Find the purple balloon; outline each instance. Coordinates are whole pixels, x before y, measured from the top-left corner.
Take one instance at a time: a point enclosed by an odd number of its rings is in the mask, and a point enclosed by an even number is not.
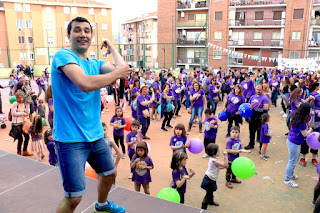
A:
[[[309,147],[313,149],[320,149],[320,143],[318,139],[319,139],[320,133],[318,132],[313,132],[311,133],[307,136],[306,141]]]
[[[204,148],[204,144],[202,140],[198,138],[192,138],[190,141],[189,151],[194,154],[198,154],[201,153]]]

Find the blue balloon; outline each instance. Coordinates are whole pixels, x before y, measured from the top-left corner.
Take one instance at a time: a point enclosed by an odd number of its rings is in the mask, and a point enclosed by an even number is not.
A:
[[[218,118],[222,121],[226,121],[228,118],[228,116],[227,112],[223,111],[222,111],[218,114]]]
[[[158,114],[161,114],[161,103],[157,108]]]
[[[241,116],[245,118],[247,118],[251,116],[253,114],[254,110],[252,110],[249,106],[251,105],[248,103],[244,103],[240,105],[238,111],[240,115]]]

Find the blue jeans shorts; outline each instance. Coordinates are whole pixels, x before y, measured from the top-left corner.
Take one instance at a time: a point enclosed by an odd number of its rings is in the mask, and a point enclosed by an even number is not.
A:
[[[65,197],[71,198],[75,197],[79,197],[85,194],[85,184],[86,186],[85,177],[85,164],[87,160],[93,169],[98,173],[98,177],[111,175],[111,174],[115,173],[116,169],[113,162],[112,155],[111,151],[107,143],[104,138],[103,138],[93,142],[79,142],[69,143],[59,142],[55,142],[56,150],[60,168],[63,184]]]

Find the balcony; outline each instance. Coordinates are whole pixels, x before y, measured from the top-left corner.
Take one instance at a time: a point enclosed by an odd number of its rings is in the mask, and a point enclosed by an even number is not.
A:
[[[179,58],[178,56],[177,60],[177,64],[179,65],[183,64],[198,65],[203,64],[201,65],[205,64],[205,58],[196,58],[198,57],[192,58]]]
[[[190,47],[188,46],[199,46],[199,47],[207,45],[206,44],[206,39],[197,39],[199,40],[192,39],[188,39],[181,37],[183,38],[177,38],[177,44],[178,48],[180,46]]]
[[[320,16],[315,17],[317,18],[312,18],[311,21],[311,26],[314,27],[320,27]]]
[[[258,20],[246,18],[242,19],[230,19],[229,22],[229,28],[278,28],[285,27],[285,18],[279,20],[275,20],[272,18],[265,18],[262,20]]]
[[[187,29],[185,28],[194,29],[198,28],[199,29],[206,28],[206,21],[195,21],[191,20],[193,21],[187,20],[189,21],[178,21],[176,25],[178,27],[176,28],[180,28]]]
[[[177,3],[177,9],[178,11],[189,10],[207,10],[208,8],[208,2],[206,1],[187,1],[183,2],[179,1]]]
[[[283,0],[231,0],[230,2],[230,6],[241,7],[245,8],[256,7],[267,7],[282,6],[286,6],[286,2]]]
[[[252,40],[247,39],[243,40],[229,40],[229,47],[234,48],[272,48],[276,49],[279,48],[283,48],[283,39],[271,40],[265,40],[267,39],[261,40]]]

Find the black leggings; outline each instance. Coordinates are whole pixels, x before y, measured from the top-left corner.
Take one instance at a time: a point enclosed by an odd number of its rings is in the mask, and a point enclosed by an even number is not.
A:
[[[181,100],[174,100],[175,112],[174,114],[177,115],[179,115],[179,112],[181,108]]]
[[[241,116],[239,115],[235,115],[237,114],[233,115],[228,113],[228,130],[227,134],[230,135],[230,130],[233,124],[233,120],[235,124],[235,126],[241,127],[239,125],[239,124],[241,121]]]
[[[164,112],[163,115],[164,115],[164,119],[162,123],[162,128],[165,128],[165,125],[170,125],[170,122],[173,116],[173,113],[171,112]]]
[[[285,105],[283,99],[281,102],[281,106],[283,110],[284,113],[288,112],[287,111],[287,109]]]
[[[309,153],[309,147],[307,143],[306,144],[306,140],[305,139],[301,145],[300,150],[301,155],[302,154],[305,155]],[[313,154],[318,154],[318,150],[310,149],[310,152]]]
[[[204,141],[205,153],[206,151],[207,146],[211,143],[215,143],[216,139],[217,138],[211,139],[204,137]]]
[[[125,154],[125,150],[124,139],[124,135],[120,136],[115,136],[114,134],[114,140],[117,146],[119,147],[119,141],[122,149],[123,154]]]
[[[24,124],[19,124],[21,125],[19,125],[14,126],[13,124],[13,128],[16,128],[16,134],[15,138],[18,139],[17,150],[18,153],[22,152],[21,151],[21,149],[23,141],[23,135],[24,137],[23,151],[27,151],[29,140],[29,134],[24,133],[22,129],[23,125]]]

